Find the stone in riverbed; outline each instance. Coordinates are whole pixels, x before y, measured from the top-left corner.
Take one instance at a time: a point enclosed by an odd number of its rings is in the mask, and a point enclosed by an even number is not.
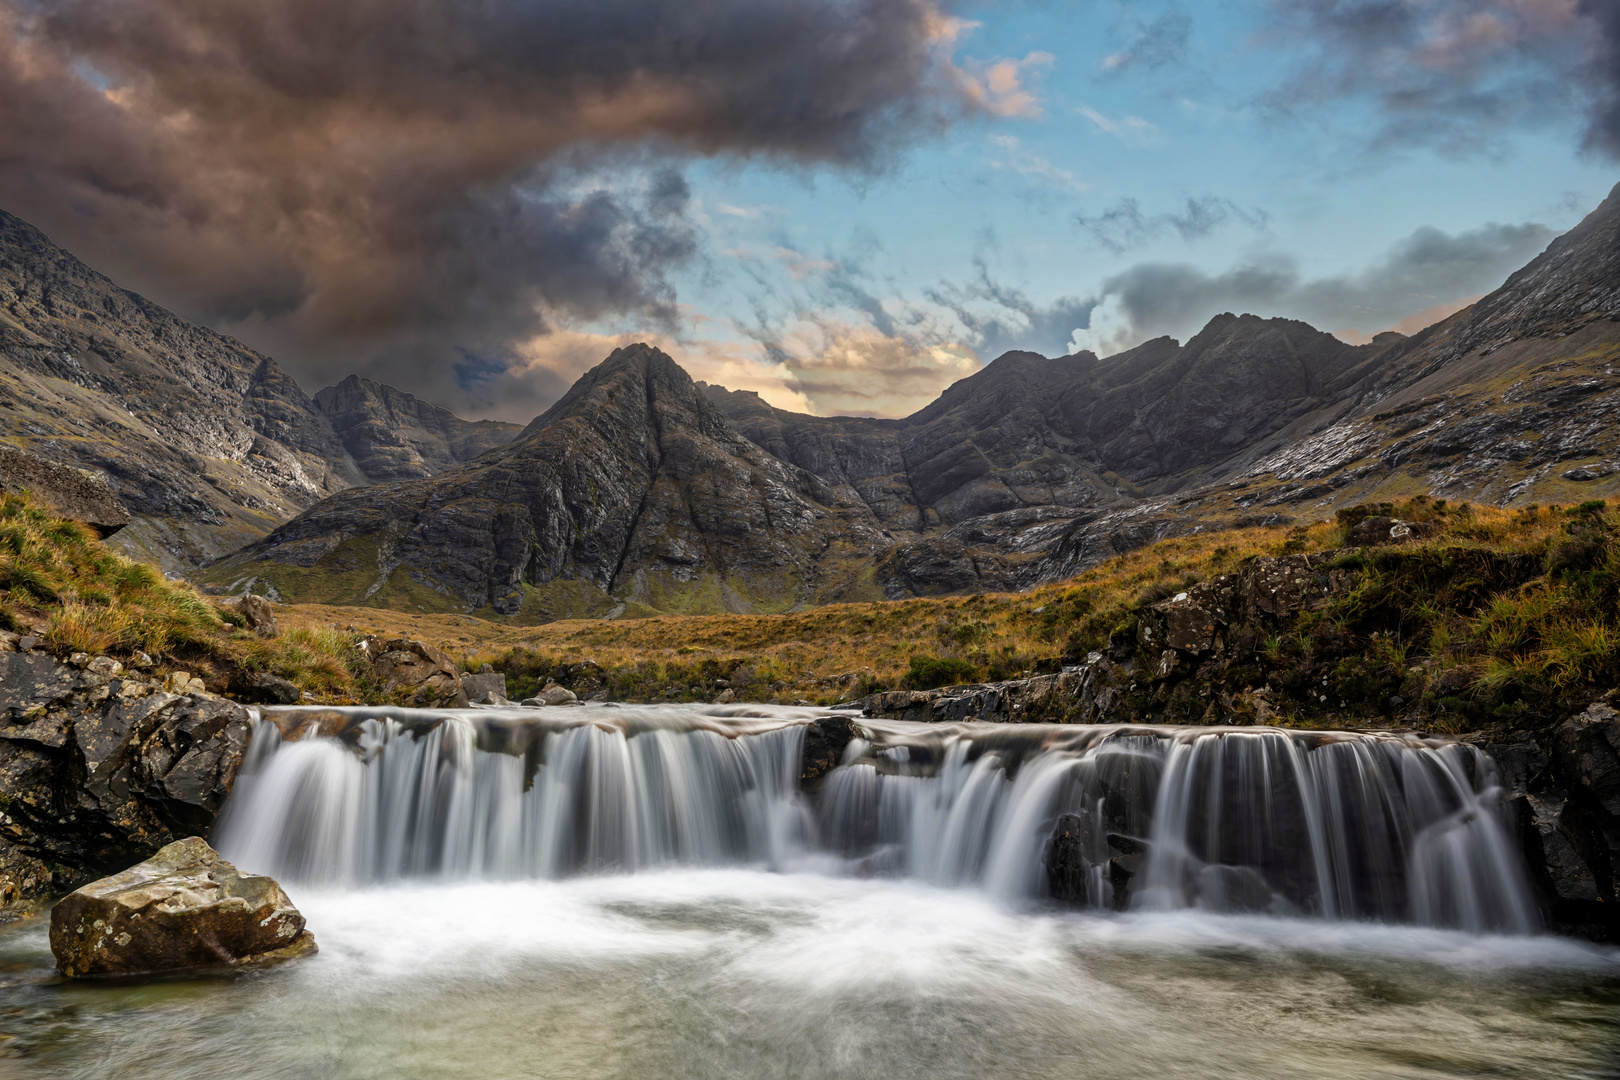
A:
[[[555,683],[548,683],[538,695],[524,700],[523,705],[533,707],[550,707],[576,703],[578,699],[573,692]]]
[[[1045,857],[1045,866],[1049,892],[1053,900],[1065,905],[1082,906],[1088,904],[1088,869],[1084,854],[1086,829],[1081,817],[1066,813],[1059,818],[1048,841]]]
[[[60,901],[52,911],[50,941],[59,971],[72,978],[141,975],[214,968],[256,968],[315,953],[316,944],[303,919],[279,885],[269,877],[242,874],[201,839],[194,837],[171,843],[147,861],[79,889]]]

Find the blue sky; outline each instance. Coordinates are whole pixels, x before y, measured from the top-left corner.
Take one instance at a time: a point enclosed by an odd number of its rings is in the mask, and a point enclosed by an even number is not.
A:
[[[1613,162],[1580,150],[1584,114],[1571,103],[1511,122],[1390,140],[1388,113],[1372,95],[1349,93],[1285,110],[1269,99],[1312,65],[1315,43],[1268,39],[1273,11],[1263,4],[1000,4],[968,9],[956,59],[965,66],[1018,59],[1020,84],[1038,103],[1020,115],[988,116],[897,151],[874,172],[802,171],[725,161],[702,162],[687,173],[705,242],[702,256],[674,278],[687,323],[664,343],[699,376],[759,390],[783,407],[903,415],[1007,347],[1053,354],[1086,344],[1105,354],[1162,332],[1184,339],[1221,309],[1297,317],[1353,340],[1399,325],[1408,331],[1491,288],[1599,202],[1620,174]],[[1144,264],[1184,266],[1215,278],[1246,266],[1289,267],[1301,283],[1351,279],[1329,298],[1302,288],[1215,295],[1172,317],[1139,326],[1106,299],[1105,282]],[[1391,279],[1389,259],[1421,229],[1475,241],[1416,287],[1385,295],[1367,277]],[[1069,334],[1032,324],[983,295],[987,281],[1044,309],[1075,299]],[[977,333],[936,298],[942,295],[1005,324],[1000,334]],[[841,333],[849,352],[841,363],[824,362]],[[1127,61],[1165,36],[1157,56]],[[637,329],[606,319],[585,330]],[[1503,234],[1481,234],[1490,225],[1519,227]],[[1105,300],[1086,320],[1085,301]],[[1531,95],[1507,82],[1504,95]]]

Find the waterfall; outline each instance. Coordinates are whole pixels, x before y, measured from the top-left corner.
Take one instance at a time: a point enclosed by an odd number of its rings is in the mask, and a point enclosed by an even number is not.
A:
[[[662,864],[713,865],[748,862],[774,866],[808,842],[809,821],[796,786],[804,727],[779,721],[768,730],[746,722],[735,735],[712,725],[644,725],[640,730],[598,710],[574,723],[528,721],[528,741],[491,751],[479,745],[509,741],[512,730],[493,729],[477,714],[390,710],[395,715],[352,716],[347,739],[314,736],[286,742],[276,726],[256,720],[250,754],[217,830],[218,848],[246,867],[303,882],[380,882],[403,877],[490,878],[559,877],[583,871],[644,869]]]
[[[257,720],[248,759],[215,834],[219,850],[246,868],[302,882],[361,883],[416,877],[511,879],[682,865],[788,866],[811,854],[833,855],[847,873],[909,877],[941,886],[981,888],[1015,902],[1045,897],[1062,869],[1065,900],[1098,909],[1201,910],[1406,922],[1479,931],[1531,932],[1539,919],[1502,814],[1499,777],[1492,761],[1472,745],[1407,736],[1260,729],[907,723],[864,719],[836,768],[807,796],[798,784],[805,725],[824,712],[790,708],[588,706],[545,710],[273,710],[275,722]]]

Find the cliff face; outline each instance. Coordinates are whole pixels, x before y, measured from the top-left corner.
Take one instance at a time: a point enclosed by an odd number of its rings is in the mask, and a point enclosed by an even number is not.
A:
[[[489,449],[509,443],[523,428],[519,425],[488,420],[472,422],[389,385],[351,375],[341,383],[317,392],[313,403],[327,419],[342,446],[370,484],[431,476],[455,464],[472,460]]]
[[[47,459],[102,475],[136,520],[116,540],[124,548],[181,573],[235,548],[324,497],[344,488],[465,459],[516,430],[512,425],[471,426],[388,388],[377,387],[362,404],[342,410],[343,433],[275,361],[226,336],[188,322],[99,275],[22,220],[0,211],[0,439]],[[396,405],[416,418],[391,432],[392,416],[367,424],[357,417],[367,408]],[[434,452],[433,438],[444,440],[444,450]]]
[[[432,478],[350,491],[331,498],[208,571],[211,580],[239,589],[258,578],[277,592],[338,602],[381,602],[399,606],[456,606],[538,619],[624,610],[626,605],[666,611],[773,610],[808,602],[877,595],[863,577],[884,542],[866,506],[848,502],[815,475],[783,463],[738,434],[680,367],[659,351],[639,344],[615,352],[510,444]]]

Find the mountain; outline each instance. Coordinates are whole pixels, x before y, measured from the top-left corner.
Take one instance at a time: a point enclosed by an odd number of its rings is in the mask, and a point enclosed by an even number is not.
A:
[[[533,620],[621,611],[772,610],[820,601],[1009,589],[1060,579],[1159,538],[1240,524],[1320,520],[1342,505],[1426,496],[1514,505],[1620,495],[1620,187],[1596,211],[1488,297],[1412,337],[1389,332],[1356,347],[1298,321],[1220,314],[1184,345],[1164,337],[1109,358],[1007,353],[906,419],[808,416],[775,409],[755,394],[696,384],[662,352],[640,345],[616,352],[511,443],[430,477],[337,494],[207,571],[212,581],[296,598],[494,612]]]
[[[1011,352],[947,389],[937,401],[902,421],[810,417],[774,409],[752,393],[707,390],[741,432],[774,454],[817,474],[865,501],[898,542],[879,575],[892,595],[1010,587],[1041,578],[1040,562],[1071,528],[1129,513],[1153,495],[1193,488],[1227,474],[1234,455],[1337,397],[1380,363],[1389,341],[1355,348],[1297,321],[1219,315],[1184,346],[1164,337],[1102,361],[1089,352],[1053,359]],[[1130,532],[1114,547],[1135,547],[1144,539]]]
[[[313,400],[368,484],[428,477],[510,441],[523,430],[520,425],[488,420],[471,422],[389,385],[352,375],[337,385],[320,390]]]
[[[739,434],[685,372],[665,354],[644,344],[615,351],[510,443],[432,477],[344,491],[207,570],[208,579],[236,590],[257,586],[288,598],[438,609],[453,607],[540,619],[625,611],[779,610],[799,604],[880,597],[870,571],[886,542],[866,505],[848,500],[814,474],[781,461]]]
[[[309,505],[353,485],[428,473],[468,458],[518,432],[516,425],[472,425],[389,388],[353,379],[332,390],[325,409],[271,359],[226,336],[193,324],[109,281],[16,217],[0,212],[0,440],[62,464],[85,468],[103,477],[136,520],[113,541],[171,571],[184,572],[254,539]]]

